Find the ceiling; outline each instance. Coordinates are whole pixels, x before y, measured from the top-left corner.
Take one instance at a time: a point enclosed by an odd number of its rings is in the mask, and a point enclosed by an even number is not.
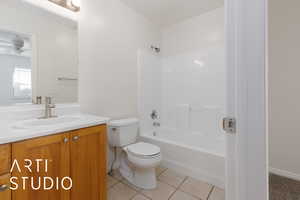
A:
[[[120,0],[128,6],[132,8],[153,22],[160,26],[167,26],[188,18],[199,15],[206,12],[222,6],[224,4],[224,0]]]

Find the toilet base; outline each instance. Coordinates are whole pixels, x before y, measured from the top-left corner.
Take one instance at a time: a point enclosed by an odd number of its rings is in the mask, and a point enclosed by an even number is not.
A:
[[[146,189],[146,190],[155,189],[157,186],[157,180],[156,175],[155,168],[138,168],[133,166],[126,158],[122,156],[122,157],[119,170],[121,175],[130,183],[139,188]]]
[[[121,169],[120,168],[120,172],[123,177],[130,183],[139,188],[148,190],[155,189],[157,186],[157,182],[154,169],[148,170],[144,170],[138,171],[140,170],[135,171],[131,174],[128,173]]]

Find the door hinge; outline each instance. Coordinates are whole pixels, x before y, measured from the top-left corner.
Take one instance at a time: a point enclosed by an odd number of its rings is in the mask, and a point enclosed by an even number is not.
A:
[[[236,119],[232,117],[226,117],[224,118],[223,119],[223,130],[227,133],[231,134],[235,134],[236,132]]]

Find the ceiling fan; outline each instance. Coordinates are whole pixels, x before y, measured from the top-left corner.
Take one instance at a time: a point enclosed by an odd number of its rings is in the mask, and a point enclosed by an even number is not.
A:
[[[25,44],[25,43],[24,39],[18,36],[14,37],[13,39],[9,40],[0,39],[0,48],[3,47],[1,48],[7,49],[11,49],[15,51],[15,52],[19,54],[25,52],[25,51],[29,51],[32,49],[24,48]]]

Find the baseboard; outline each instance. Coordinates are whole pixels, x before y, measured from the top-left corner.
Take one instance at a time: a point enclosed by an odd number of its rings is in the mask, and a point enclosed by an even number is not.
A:
[[[201,171],[200,172],[198,168],[196,169],[187,167],[179,163],[173,161],[167,160],[163,160],[161,165],[164,167],[171,169],[178,172],[179,173],[208,183],[223,189],[225,188],[225,182],[224,178],[215,176],[207,173],[208,172]]]
[[[300,174],[296,174],[288,171],[283,170],[270,167],[269,170],[271,173],[281,176],[295,180],[300,181]]]

